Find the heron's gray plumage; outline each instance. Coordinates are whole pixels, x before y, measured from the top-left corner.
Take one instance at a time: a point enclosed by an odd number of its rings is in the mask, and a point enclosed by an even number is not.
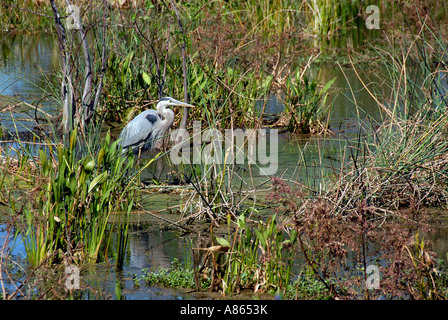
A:
[[[124,129],[121,133],[119,138],[121,142],[124,152],[129,148],[136,150],[144,141],[146,144],[141,151],[146,151],[146,149],[150,149],[151,143],[151,137],[154,136],[153,131],[154,126],[156,122],[161,120],[156,110],[151,109],[143,112],[136,116]],[[142,130],[143,127],[146,130]]]
[[[144,111],[138,115],[124,128],[119,137],[119,140],[124,152],[127,152],[130,147],[136,155],[139,151],[143,152],[154,148],[156,140],[162,137],[174,121],[174,113],[172,110],[165,108],[168,106],[185,106],[192,107],[191,105],[178,101],[170,97],[166,97],[161,99],[160,99],[157,105],[157,111],[152,109]]]

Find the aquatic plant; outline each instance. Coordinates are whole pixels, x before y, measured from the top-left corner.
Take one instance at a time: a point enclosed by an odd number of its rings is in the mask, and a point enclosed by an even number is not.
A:
[[[99,111],[98,116],[102,117],[109,121],[116,121],[125,122],[135,116],[133,108],[138,105],[148,103],[148,96],[145,89],[152,84],[148,79],[148,75],[136,67],[135,56],[135,51],[130,51],[128,55],[121,60],[113,51],[109,57],[107,70],[105,74],[105,84],[104,88],[105,98],[104,105]]]
[[[320,89],[318,83],[314,80],[302,75],[301,71],[297,70],[294,74],[287,77],[285,88],[285,110],[276,124],[285,124],[289,132],[306,134],[311,133],[327,133],[329,129],[329,124],[331,112],[331,106],[326,106],[326,101],[330,91],[329,91],[335,80],[335,78],[329,81]]]
[[[151,271],[147,269],[142,270],[143,275],[134,277],[134,286],[139,286],[142,280],[147,286],[162,286],[166,287],[187,288],[191,289],[195,287],[194,273],[192,268],[187,265],[183,265],[178,259],[174,259],[171,264],[170,268],[168,269],[153,270]]]
[[[5,0],[0,3],[0,32],[32,32],[42,30],[51,30],[54,26],[54,21],[53,21],[47,17],[51,17],[51,8],[48,4],[42,5],[41,1],[36,1],[28,0],[19,2],[11,0]],[[30,12],[37,13],[35,14],[30,14]]]
[[[203,110],[198,110],[191,115],[194,119],[205,121],[220,129],[237,128],[245,127],[250,128],[256,127],[263,120],[263,113],[261,108],[257,108],[257,104],[264,101],[265,97],[269,95],[272,83],[272,77],[268,76],[258,75],[252,71],[245,71],[236,69],[229,67],[212,71],[212,67],[208,65],[202,66],[198,64],[194,64],[189,71],[189,80],[191,84],[191,89],[190,94],[192,103],[200,106],[204,106]]]
[[[249,225],[248,215],[258,210],[255,189],[239,174],[247,169],[228,164],[199,164],[174,166],[180,182],[192,184],[194,191],[180,207],[185,221],[208,220],[213,246],[201,247],[209,259],[188,272],[175,265],[169,272],[147,273],[149,283],[192,287],[193,278],[197,289],[220,290],[227,294],[241,290],[264,291],[296,297],[298,288],[305,285],[338,297],[374,298],[380,295],[429,299],[446,297],[444,278],[426,242],[409,234],[419,228],[427,217],[422,207],[428,205],[446,206],[447,188],[446,102],[437,77],[446,70],[444,64],[445,43],[438,38],[432,20],[426,18],[425,1],[415,4],[403,3],[406,14],[412,4],[418,9],[412,12],[413,37],[402,36],[408,42],[397,51],[375,49],[381,61],[385,61],[392,94],[386,103],[372,92],[384,114],[385,124],[361,128],[358,139],[348,141],[343,151],[341,168],[334,168],[335,178],[308,192],[295,181],[287,186],[281,178],[273,179],[273,190],[267,200],[279,210],[275,217]],[[320,85],[311,77],[305,78],[297,70],[283,79],[285,69],[300,70],[295,64],[302,59],[300,47],[307,32],[319,36],[310,42],[322,45],[350,32],[352,26],[360,26],[363,9],[359,1],[315,1],[186,2],[174,8],[165,3],[147,1],[129,9],[84,10],[85,21],[95,21],[90,28],[100,41],[93,42],[95,80],[99,80],[104,72],[104,95],[100,99],[97,119],[99,124],[105,114],[109,119],[122,121],[151,104],[164,92],[179,98],[188,91],[191,102],[199,106],[188,121],[202,120],[205,127],[220,128],[257,127],[263,122],[263,107],[273,89],[284,89],[285,103],[284,123],[290,132],[309,133],[327,132],[331,108],[327,108],[326,100],[334,80]],[[136,201],[134,183],[139,181],[138,174],[129,174],[133,168],[132,159],[122,160],[111,137],[92,136],[84,126],[67,139],[65,146],[57,142],[44,142],[42,150],[15,140],[21,152],[3,159],[0,178],[0,201],[23,222],[19,229],[31,265],[38,266],[67,259],[71,262],[96,261],[112,256],[117,258],[117,268],[121,268],[126,251],[130,210]],[[2,27],[17,23],[17,29],[45,16],[28,15],[29,1],[18,4],[2,1],[20,8],[1,12]],[[364,288],[369,266],[383,258],[381,291]],[[292,283],[291,261],[298,256],[302,258],[306,281],[301,277]],[[216,226],[226,221],[230,229],[236,223],[236,232],[215,237]],[[75,62],[69,69],[80,71],[73,78],[82,80],[86,67]],[[420,82],[409,69],[416,66],[423,67]],[[401,27],[384,30],[394,40]],[[110,52],[107,69],[103,68],[103,52]],[[77,42],[73,41],[72,59],[76,57]],[[88,3],[99,9],[105,1]],[[83,87],[79,86],[73,89],[80,98]],[[48,4],[43,12],[51,15]],[[174,27],[178,21],[186,28]],[[390,48],[397,48],[397,43],[389,43]],[[419,29],[425,25],[431,26],[429,30]],[[30,193],[32,201],[25,201]],[[421,14],[425,20],[416,19]]]
[[[22,236],[30,263],[35,267],[45,262],[50,264],[67,258],[76,262],[87,261],[97,261],[109,248],[107,235],[113,225],[110,224],[111,213],[117,211],[122,212],[123,218],[120,222],[127,226],[130,211],[134,203],[134,191],[128,180],[127,174],[132,169],[133,163],[120,156],[120,149],[116,141],[111,143],[109,134],[95,157],[86,156],[78,160],[76,154],[77,129],[71,135],[69,148],[59,144],[55,153],[53,147],[49,146],[48,150],[40,149],[39,154],[41,186],[35,190],[34,196],[35,200],[25,205],[24,212],[25,227],[22,232]],[[123,242],[117,250],[122,252]]]
[[[294,23],[298,18],[298,14],[303,4],[299,1],[279,0],[271,1],[266,0],[255,2],[257,1],[234,2],[229,5],[231,10],[228,14],[241,24],[247,26],[253,32],[254,32],[266,35],[272,35],[294,27]]]
[[[371,94],[383,112],[383,124],[365,125],[360,121],[360,130],[355,139],[347,140],[340,167],[326,189],[321,189],[313,197],[297,197],[297,193],[305,191],[298,185],[278,178],[273,179],[273,193],[269,199],[279,205],[278,210],[291,216],[289,227],[296,231],[300,254],[316,279],[320,281],[332,295],[351,298],[370,299],[380,296],[391,298],[436,299],[446,298],[447,288],[442,264],[438,264],[428,241],[415,236],[420,232],[430,232],[426,207],[431,206],[446,206],[448,186],[446,182],[448,143],[446,137],[447,115],[436,111],[446,107],[431,94],[435,82],[415,78],[416,74],[432,74],[432,70],[426,70],[430,64],[425,55],[419,56],[423,61],[413,65],[421,68],[410,72],[411,47],[403,47],[399,50],[390,52],[379,50],[390,76],[391,98],[384,103],[383,97],[365,85],[365,89]],[[368,286],[372,268],[377,271],[377,286]],[[444,48],[431,47],[432,56],[439,57]],[[423,53],[427,48],[420,48]]]
[[[367,299],[375,299],[381,295],[388,298],[401,297],[426,298],[420,289],[429,283],[434,284],[433,293],[440,297],[446,293],[446,287],[438,277],[444,277],[440,270],[430,249],[421,252],[414,257],[415,251],[407,249],[416,245],[422,247],[419,242],[415,242],[413,234],[419,229],[428,230],[422,226],[429,217],[415,205],[407,210],[391,211],[360,201],[351,205],[339,198],[336,190],[318,196],[306,198],[300,201],[295,196],[300,190],[279,179],[274,179],[274,192],[271,196],[273,203],[278,203],[278,211],[291,217],[283,224],[284,228],[295,230],[297,237],[295,249],[297,259],[304,262],[307,276],[313,278],[321,284],[329,296],[342,298]],[[421,272],[412,272],[416,265],[422,267]],[[375,270],[377,278],[372,279],[371,269]],[[376,281],[373,286],[369,285],[372,281]],[[425,264],[418,264],[424,259]],[[335,207],[338,203],[342,207]],[[292,199],[284,202],[283,199]]]
[[[233,292],[244,289],[251,289],[255,292],[285,292],[290,282],[292,268],[295,256],[294,246],[296,245],[297,235],[295,230],[288,234],[278,225],[278,218],[274,215],[265,222],[260,221],[256,227],[251,230],[243,214],[238,217],[237,222],[238,227],[233,237],[232,242],[223,267],[225,271],[222,281],[223,292]]]
[[[250,290],[256,293],[266,292],[271,293],[284,293],[290,284],[291,270],[296,252],[292,249],[295,244],[296,238],[295,230],[288,236],[277,224],[277,220],[274,216],[266,222],[259,221],[256,227],[252,228],[246,220],[245,213],[238,216],[236,221],[237,227],[233,235],[229,233],[226,238],[214,236],[212,231],[212,246],[201,248],[193,248],[193,255],[196,284],[198,289],[203,287],[203,279],[210,283],[209,290],[222,292],[223,295]],[[230,231],[231,217],[228,215],[228,226]],[[200,259],[202,251],[204,253]]]
[[[362,1],[352,1],[348,0],[344,1],[324,0],[314,0],[312,1],[307,1],[304,7],[305,14],[308,15],[309,26],[311,31],[316,35],[329,39],[336,35],[340,35],[341,32],[345,31],[355,24],[362,7]],[[380,2],[375,4],[380,6]]]

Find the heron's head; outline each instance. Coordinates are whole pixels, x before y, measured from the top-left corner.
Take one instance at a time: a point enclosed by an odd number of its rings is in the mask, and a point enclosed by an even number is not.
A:
[[[190,107],[194,107],[194,106],[187,103],[182,102],[177,100],[170,97],[164,97],[159,100],[158,105],[165,106],[163,107],[172,106],[179,106]]]

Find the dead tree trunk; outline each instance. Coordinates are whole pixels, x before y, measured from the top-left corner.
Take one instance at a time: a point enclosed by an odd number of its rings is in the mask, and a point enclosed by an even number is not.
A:
[[[83,94],[82,99],[82,109],[79,113],[81,120],[81,127],[84,128],[85,124],[90,120],[94,113],[92,99],[93,82],[92,77],[92,68],[91,61],[90,52],[84,29],[81,23],[79,25],[79,34],[82,48],[84,57],[85,71],[85,76],[84,80],[85,82]]]
[[[102,64],[96,93],[93,95],[93,82],[92,61],[89,46],[84,28],[81,22],[79,8],[72,6],[68,0],[65,0],[70,14],[69,18],[73,19],[71,29],[78,29],[79,38],[84,60],[85,73],[84,78],[84,86],[81,101],[81,109],[77,111],[71,76],[70,53],[67,47],[66,32],[54,0],[50,0],[54,14],[58,36],[61,59],[61,65],[63,73],[63,81],[61,91],[61,97],[63,101],[63,113],[62,122],[64,134],[69,133],[75,124],[75,116],[77,113],[78,119],[76,123],[80,123],[82,131],[93,117],[102,89],[103,79],[106,69],[106,59],[105,36],[107,2],[104,1],[103,29],[102,50]]]
[[[66,32],[54,0],[50,0],[50,1],[54,16],[58,38],[62,73],[63,76],[61,89],[62,109],[62,126],[64,135],[67,135],[72,129],[74,122],[74,117],[76,108],[75,105],[74,91],[71,77],[70,62],[70,57],[67,49],[66,36]]]

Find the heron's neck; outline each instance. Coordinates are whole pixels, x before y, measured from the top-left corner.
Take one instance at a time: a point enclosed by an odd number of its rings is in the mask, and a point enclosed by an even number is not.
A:
[[[168,124],[166,125],[171,125],[174,121],[174,112],[171,110],[162,105],[158,105],[157,108],[157,110],[158,114],[162,116],[163,118],[162,122]]]

